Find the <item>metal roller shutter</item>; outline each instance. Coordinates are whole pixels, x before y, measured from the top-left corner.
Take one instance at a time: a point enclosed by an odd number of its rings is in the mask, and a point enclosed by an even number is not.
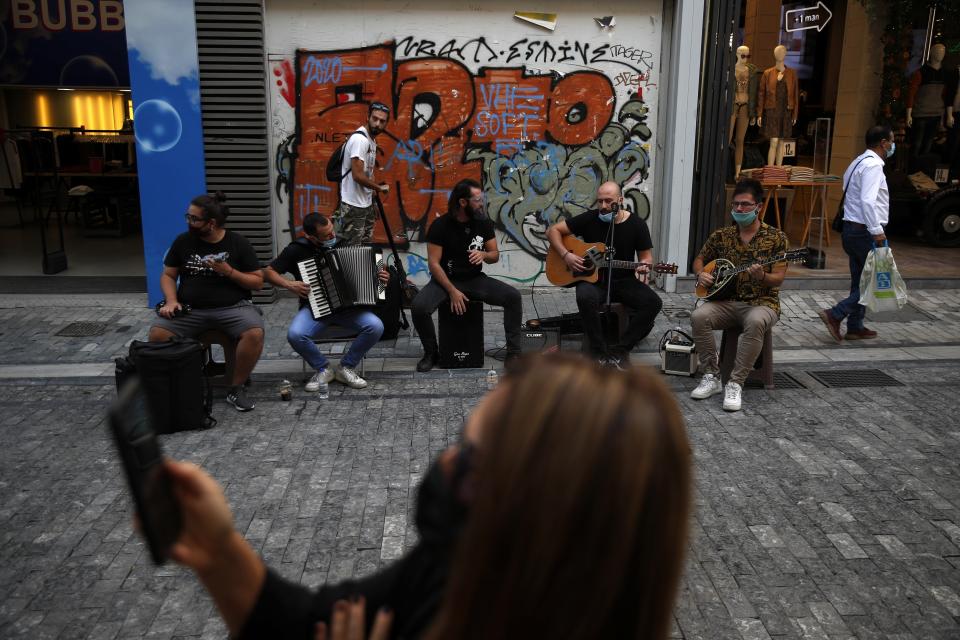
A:
[[[221,190],[227,194],[231,213],[228,223],[229,228],[246,236],[253,246],[261,263],[265,264],[273,257],[274,243],[270,204],[267,79],[265,62],[262,0],[195,0],[206,176],[208,188],[211,192]],[[273,288],[269,287],[254,294],[255,302],[270,302],[276,297]]]

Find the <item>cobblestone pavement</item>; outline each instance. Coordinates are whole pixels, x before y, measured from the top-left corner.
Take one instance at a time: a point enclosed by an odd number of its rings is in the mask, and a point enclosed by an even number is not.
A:
[[[683,408],[695,455],[697,480],[691,544],[672,636],[687,638],[960,638],[960,410],[960,293],[942,290],[911,292],[911,308],[868,321],[882,336],[870,345],[833,345],[814,313],[838,292],[785,292],[783,320],[776,330],[777,372],[796,384],[771,390],[747,389],[742,413],[724,413],[717,398],[699,402],[688,399],[695,380],[666,376]],[[131,526],[131,509],[104,423],[104,411],[115,394],[108,364],[134,338],[144,337],[150,313],[139,296],[8,297],[0,302],[0,638],[223,638],[226,632],[205,592],[187,571],[171,565],[156,570]],[[486,389],[485,370],[411,372],[419,341],[408,336],[376,347],[382,370],[368,368],[369,387],[361,392],[333,384],[329,401],[321,401],[298,391],[292,403],[278,401],[278,379],[300,370],[283,338],[294,302],[285,299],[265,309],[268,331],[265,372],[254,374],[255,411],[240,415],[218,400],[214,410],[221,423],[211,431],[172,434],[162,439],[168,455],[202,464],[224,485],[239,528],[271,565],[309,586],[368,573],[397,557],[415,541],[411,515],[413,492],[432,456],[456,438],[465,415]],[[824,371],[852,380],[861,369],[882,369],[897,386],[826,387]],[[689,296],[668,295],[654,337],[670,326],[688,324]],[[104,335],[77,339],[52,336],[72,321],[106,322]],[[573,310],[568,292],[536,293],[540,316]],[[501,315],[485,313],[488,349],[502,343]],[[641,345],[640,360],[657,350],[652,337]],[[101,367],[101,374],[74,373],[89,365]],[[525,296],[525,318],[534,314],[529,296]]]

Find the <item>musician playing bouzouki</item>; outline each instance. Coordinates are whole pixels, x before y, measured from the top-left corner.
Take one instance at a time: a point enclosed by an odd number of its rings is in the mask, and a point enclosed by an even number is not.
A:
[[[779,288],[786,274],[787,262],[781,262],[765,266],[755,264],[737,276],[732,297],[722,300],[706,302],[694,311],[691,317],[694,338],[703,374],[700,384],[690,395],[695,399],[704,399],[724,391],[723,409],[734,412],[741,408],[742,386],[762,349],[765,332],[780,319]],[[788,240],[783,232],[762,222],[758,214],[763,195],[761,184],[752,178],[738,181],[734,189],[732,215],[735,224],[719,229],[711,234],[693,263],[698,287],[709,289],[714,285],[714,275],[703,268],[715,260],[724,258],[736,266],[763,261],[787,251]],[[726,387],[722,385],[713,330],[740,328],[742,333],[739,339],[735,364]]]
[[[583,271],[585,267],[582,257],[568,250],[563,243],[563,237],[572,234],[581,237],[586,243],[601,242],[614,250],[613,259],[644,262],[635,270],[614,270],[611,291],[611,302],[620,302],[629,310],[630,320],[618,344],[607,344],[600,320],[600,312],[606,301],[608,272],[601,266],[597,283],[581,281],[576,283],[576,300],[591,354],[602,362],[617,366],[629,362],[629,353],[637,343],[649,334],[662,305],[660,298],[647,284],[649,265],[652,261],[652,243],[646,223],[624,207],[620,187],[614,182],[605,182],[598,189],[595,209],[558,223],[548,229],[547,237],[553,250],[557,252],[572,271]],[[609,243],[610,221],[615,215],[613,241]]]

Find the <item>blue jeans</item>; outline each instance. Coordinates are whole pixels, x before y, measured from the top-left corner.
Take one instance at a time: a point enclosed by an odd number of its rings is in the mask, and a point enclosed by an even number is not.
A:
[[[849,258],[849,265],[851,277],[850,295],[836,304],[830,311],[832,317],[840,321],[847,317],[847,331],[858,331],[862,329],[865,312],[865,307],[859,304],[860,296],[860,282],[866,259],[873,246],[873,239],[868,230],[845,221],[842,233],[842,245]]]
[[[309,307],[302,307],[296,315],[290,325],[287,337],[289,344],[312,368],[318,371],[328,366],[328,360],[311,339],[322,333],[328,325],[337,325],[355,330],[359,334],[352,342],[347,352],[340,361],[341,366],[355,368],[370,348],[378,342],[384,330],[381,320],[368,309],[355,309],[342,311],[322,321],[314,320]]]

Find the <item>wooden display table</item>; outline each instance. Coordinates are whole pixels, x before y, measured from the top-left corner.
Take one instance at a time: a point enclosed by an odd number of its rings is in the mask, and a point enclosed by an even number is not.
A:
[[[782,226],[779,204],[777,196],[780,189],[789,188],[794,188],[798,194],[808,189],[806,210],[802,212],[804,216],[804,222],[800,245],[805,245],[811,228],[812,220],[817,219],[822,230],[826,245],[830,246],[830,231],[827,220],[827,202],[826,197],[827,189],[830,185],[839,183],[836,176],[828,176],[827,180],[820,179],[805,181],[771,180],[761,180],[761,184],[767,192],[760,215],[762,220],[764,220],[772,198],[776,227],[781,230]],[[820,216],[814,216],[813,214],[818,202],[820,206]]]

